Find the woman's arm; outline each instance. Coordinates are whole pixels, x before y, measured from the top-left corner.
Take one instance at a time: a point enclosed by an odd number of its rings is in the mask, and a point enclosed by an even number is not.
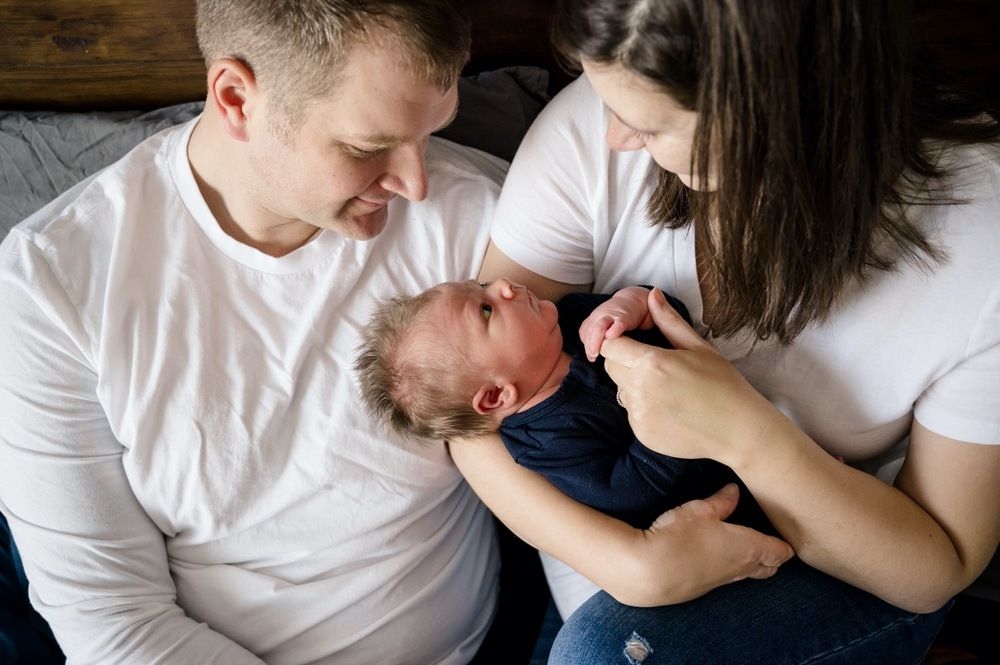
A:
[[[623,603],[638,606],[652,606],[680,602],[697,597],[722,584],[749,577],[769,578],[793,553],[787,543],[752,530],[721,521],[734,509],[738,497],[732,485],[706,500],[690,502],[663,514],[648,530],[638,530],[568,498],[539,475],[515,464],[496,434],[450,443],[451,455],[467,480],[483,501],[519,537],[570,565]]]
[[[478,277],[479,281],[488,282],[503,277],[526,286],[539,298],[556,302],[569,293],[580,292],[590,292],[592,284],[567,284],[550,279],[527,269],[505,255],[490,241]]]
[[[737,470],[781,533],[790,541],[803,561],[914,613],[935,611],[978,577],[988,563],[1000,538],[1000,446],[978,445],[955,441],[934,433],[914,421],[906,460],[894,487],[848,466],[835,461],[786,420],[770,435],[766,453],[753,460],[749,457]]]
[[[684,457],[711,457],[732,467],[746,483],[773,522],[805,562],[915,613],[935,610],[980,575],[1000,540],[1000,446],[966,444],[940,436],[913,422],[908,455],[895,487],[835,460],[760,395],[726,360],[653,293],[649,304],[656,322],[678,350],[664,351],[621,338],[604,343],[607,371],[618,384],[637,437],[659,452]]]

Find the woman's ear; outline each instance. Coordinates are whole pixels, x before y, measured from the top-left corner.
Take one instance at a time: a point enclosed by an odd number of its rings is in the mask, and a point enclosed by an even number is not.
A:
[[[476,412],[485,415],[495,416],[501,419],[515,412],[517,408],[517,387],[510,383],[501,384],[483,384],[475,393],[472,400],[472,405]]]
[[[254,73],[247,64],[236,58],[219,58],[210,65],[208,73],[208,102],[218,115],[227,133],[236,140],[245,142],[249,140],[248,121],[255,110],[259,94]]]

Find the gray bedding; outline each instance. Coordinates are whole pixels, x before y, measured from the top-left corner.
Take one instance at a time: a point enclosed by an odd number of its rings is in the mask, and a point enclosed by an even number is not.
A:
[[[0,240],[15,225],[74,184],[118,159],[147,137],[169,126],[187,121],[201,112],[203,102],[192,102],[145,112],[132,111],[80,113],[0,111]],[[509,161],[529,125],[547,100],[548,72],[534,67],[511,67],[462,78],[459,84],[460,108],[455,123],[438,134],[445,138],[489,152]]]
[[[77,182],[118,159],[147,137],[169,126],[187,121],[201,112],[202,102],[195,102],[158,109],[150,112],[97,112],[93,113],[11,112],[0,113],[0,234],[1,239],[10,228]]]

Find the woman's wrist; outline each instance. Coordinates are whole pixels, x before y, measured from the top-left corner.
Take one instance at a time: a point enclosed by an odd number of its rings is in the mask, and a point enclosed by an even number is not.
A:
[[[751,416],[733,432],[734,442],[724,449],[726,453],[717,460],[733,469],[744,481],[762,476],[780,476],[785,473],[792,472],[803,450],[816,444],[789,419],[762,396],[756,394],[761,403]]]

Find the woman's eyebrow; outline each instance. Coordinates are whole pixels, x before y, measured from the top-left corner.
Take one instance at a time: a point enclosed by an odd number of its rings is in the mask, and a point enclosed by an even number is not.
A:
[[[655,134],[657,131],[650,129],[641,129],[636,127],[622,119],[620,115],[605,104],[605,106],[614,118],[631,131],[643,134]]]

